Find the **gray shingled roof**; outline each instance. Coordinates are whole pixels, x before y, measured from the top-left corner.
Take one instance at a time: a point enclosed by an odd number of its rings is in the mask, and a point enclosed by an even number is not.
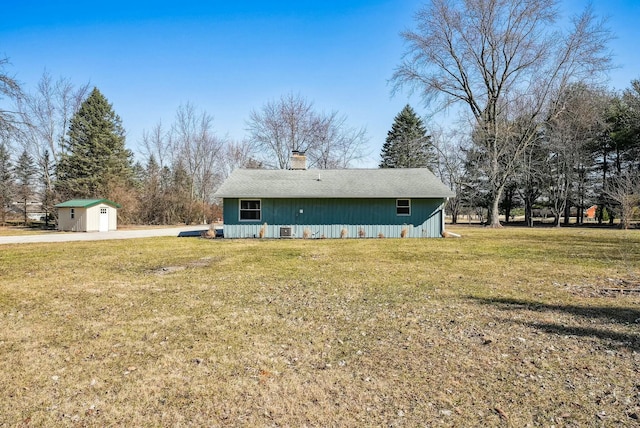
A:
[[[276,170],[242,169],[235,170],[213,196],[222,198],[443,198],[456,196],[453,192],[438,179],[432,172],[424,168],[414,169],[353,169],[331,170]]]

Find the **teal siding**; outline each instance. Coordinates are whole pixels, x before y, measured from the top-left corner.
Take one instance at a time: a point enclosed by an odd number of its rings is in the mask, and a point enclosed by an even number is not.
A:
[[[259,236],[260,230],[264,227],[265,237],[279,237],[279,226],[292,227],[293,237],[303,237],[305,231],[315,237],[337,238],[341,236],[343,229],[347,231],[347,237],[377,237],[380,233],[387,237],[399,237],[404,229],[407,237],[440,237],[443,230],[442,213],[444,199],[411,199],[411,215],[397,216],[396,211],[396,199],[261,199],[261,212],[262,218],[258,221],[239,221],[239,198],[225,198],[223,206],[225,237],[236,238]]]

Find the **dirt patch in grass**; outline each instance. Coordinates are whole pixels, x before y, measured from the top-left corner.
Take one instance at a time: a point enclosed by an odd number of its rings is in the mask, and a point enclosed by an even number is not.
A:
[[[216,262],[220,260],[220,258],[208,257],[204,257],[197,260],[192,261],[182,265],[176,266],[164,266],[154,269],[152,273],[159,275],[165,275],[180,271],[185,269],[202,268],[207,267]]]
[[[467,228],[462,239],[306,240],[219,240],[160,238],[122,242],[15,245],[0,253],[0,426],[126,426],[638,426],[640,405],[640,297],[631,292],[614,297],[576,293],[568,284],[594,284],[608,278],[631,278],[640,273],[640,235],[608,230],[493,230]],[[605,251],[594,253],[581,246],[585,242]],[[161,275],[160,267],[180,267]]]
[[[616,278],[595,278],[593,282],[586,284],[554,284],[560,287],[564,287],[570,292],[574,294],[586,297],[597,297],[618,298],[630,295],[640,296],[640,282],[635,278],[628,279]]]

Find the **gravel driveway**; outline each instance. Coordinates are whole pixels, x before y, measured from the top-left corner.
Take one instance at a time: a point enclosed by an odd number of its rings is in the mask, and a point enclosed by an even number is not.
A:
[[[44,231],[40,234],[24,235],[0,236],[0,244],[13,244],[32,243],[55,242],[86,241],[141,238],[164,236],[174,236],[178,237],[181,233],[187,234],[196,231],[205,231],[209,229],[209,225],[192,225],[190,226],[146,229],[126,230],[122,230],[107,232],[72,232]]]

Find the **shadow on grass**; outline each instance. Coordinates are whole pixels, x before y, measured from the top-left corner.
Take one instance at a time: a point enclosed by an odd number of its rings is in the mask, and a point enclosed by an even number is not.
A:
[[[591,337],[610,342],[609,345],[616,348],[626,348],[635,351],[640,351],[640,335],[614,332],[605,329],[569,326],[559,324],[551,323],[519,322],[523,325],[552,334],[556,334],[564,336],[568,336]]]
[[[604,323],[616,323],[624,325],[640,325],[640,310],[627,308],[594,306],[584,306],[552,304],[508,298],[484,298],[469,296],[472,300],[485,304],[496,306],[499,310],[511,311],[557,312],[566,313],[591,320],[598,319]],[[640,352],[640,335],[631,333],[621,333],[602,328],[571,326],[560,323],[550,323],[530,321],[511,321],[552,334],[592,337],[599,339],[617,342],[614,346],[626,348]]]

